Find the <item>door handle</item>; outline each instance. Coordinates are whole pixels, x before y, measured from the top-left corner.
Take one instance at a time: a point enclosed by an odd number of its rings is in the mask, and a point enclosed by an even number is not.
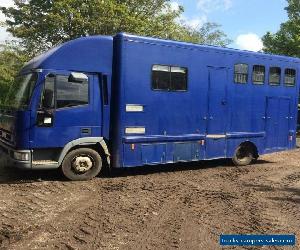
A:
[[[213,120],[213,117],[212,116],[208,119]]]
[[[207,120],[207,117],[203,117],[203,120]]]

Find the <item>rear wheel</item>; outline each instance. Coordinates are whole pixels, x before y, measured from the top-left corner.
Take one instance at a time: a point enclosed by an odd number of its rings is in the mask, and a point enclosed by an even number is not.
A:
[[[62,171],[65,176],[69,179],[75,181],[82,181],[89,180],[95,177],[100,173],[102,166],[102,160],[99,154],[94,150],[87,148],[79,148],[68,153],[65,158],[62,164]]]
[[[237,166],[245,166],[251,164],[255,159],[256,158],[253,150],[249,145],[240,145],[235,152],[235,154],[233,158],[232,159],[233,163]]]

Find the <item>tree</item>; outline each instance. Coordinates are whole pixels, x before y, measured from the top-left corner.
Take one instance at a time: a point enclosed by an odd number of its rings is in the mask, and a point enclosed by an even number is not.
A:
[[[80,37],[102,34],[103,35],[113,35],[119,32],[124,32],[167,39],[171,39],[197,43],[201,43],[225,46],[231,42],[221,30],[219,26],[213,23],[208,23],[199,28],[193,28],[184,22],[180,22],[180,17],[184,10],[180,5],[177,9],[171,8],[170,0],[14,0],[15,6],[7,8],[5,7],[0,7],[0,11],[5,14],[6,18],[5,25],[10,33],[19,40],[11,45],[7,44],[0,47],[0,103],[13,81],[14,77],[24,62],[30,58],[51,48],[64,42]]]
[[[279,31],[274,34],[268,32],[264,35],[262,39],[264,44],[264,51],[269,53],[286,55],[291,56],[300,57],[300,0],[287,0],[289,6],[284,9],[288,12],[289,21],[281,24]]]
[[[215,23],[207,22],[208,23],[204,23],[202,26],[195,28],[189,27],[188,25],[184,24],[184,30],[182,31],[184,35],[183,34],[184,38],[183,40],[194,43],[201,44],[213,45],[225,47],[233,41],[229,39],[228,39],[226,35],[223,31],[220,30],[220,25]]]
[[[12,44],[6,44],[0,45],[0,104],[3,104],[4,99],[8,92],[10,87],[13,83],[15,77],[24,64],[28,59],[25,52],[19,48],[15,43],[10,43]]]
[[[6,23],[8,27],[8,31],[21,40],[22,45],[33,55],[46,50],[61,43],[80,37],[98,34],[109,35],[113,35],[119,32],[126,32],[141,35],[152,36],[161,38],[213,44],[225,46],[229,42],[225,34],[218,30],[220,28],[214,24],[208,24],[204,28],[196,30],[177,22],[184,10],[182,6],[177,9],[171,9],[170,0],[61,0],[33,0],[29,1],[19,0],[14,0],[16,6],[8,8],[2,7],[1,9],[7,18]]]

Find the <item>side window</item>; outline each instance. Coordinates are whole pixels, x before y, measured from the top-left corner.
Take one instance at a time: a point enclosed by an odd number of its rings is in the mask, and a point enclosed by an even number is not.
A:
[[[55,90],[54,85],[55,87],[55,75],[54,75],[51,74],[46,77],[45,82],[44,88],[41,100],[41,107],[47,109],[54,109],[55,107],[55,100],[54,96]]]
[[[102,78],[102,93],[103,103],[104,105],[108,105],[109,104],[108,95],[108,77],[107,75],[103,75]]]
[[[152,69],[152,88],[155,90],[169,90],[170,80],[170,68],[169,66],[155,65],[154,65]]]
[[[269,77],[269,84],[272,85],[280,85],[281,73],[281,68],[277,67],[272,67],[270,68]]]
[[[172,66],[158,65],[154,65],[152,68],[152,89],[155,90],[179,91],[186,91],[187,89],[187,68]]]
[[[235,64],[234,69],[234,79],[235,83],[242,83],[244,84],[248,82],[248,65],[246,64]]]
[[[259,65],[254,65],[253,68],[252,80],[254,84],[264,84],[265,80],[265,66]]]
[[[171,67],[171,90],[178,91],[186,91],[187,89],[187,70],[186,68],[178,67]]]
[[[89,103],[89,85],[87,80],[85,80],[81,82],[70,82],[68,76],[64,76],[58,75],[56,78],[56,86],[57,94],[56,99],[57,105],[57,109],[68,107],[72,107],[81,105],[85,105]]]
[[[285,85],[291,86],[295,86],[296,78],[296,70],[294,69],[286,69],[285,72]]]

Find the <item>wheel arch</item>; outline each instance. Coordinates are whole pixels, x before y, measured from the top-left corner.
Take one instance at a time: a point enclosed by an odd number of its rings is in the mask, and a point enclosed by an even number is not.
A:
[[[62,163],[68,153],[76,149],[80,148],[85,147],[93,149],[98,152],[102,159],[102,160],[106,160],[108,167],[110,167],[110,156],[109,149],[105,140],[103,137],[88,137],[84,138],[80,138],[70,142],[66,144],[61,153],[58,162],[58,163],[60,167]]]
[[[239,144],[237,148],[234,150],[237,150],[240,146],[244,146],[249,147],[252,151],[253,153],[255,158],[257,159],[259,157],[259,153],[258,148],[254,142],[248,140],[246,141],[245,141]]]

